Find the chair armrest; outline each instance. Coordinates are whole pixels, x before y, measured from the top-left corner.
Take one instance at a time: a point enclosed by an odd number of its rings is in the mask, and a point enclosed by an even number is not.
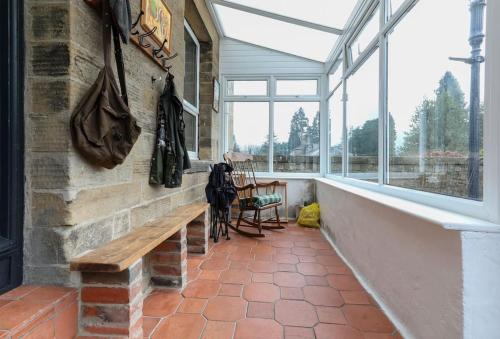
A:
[[[253,184],[248,184],[244,186],[239,186],[235,185],[236,190],[239,191],[243,191],[251,189],[251,190],[255,189],[256,186]]]
[[[272,181],[274,182],[266,183],[258,183],[257,182],[256,187],[266,187],[277,186],[279,183],[279,181]]]

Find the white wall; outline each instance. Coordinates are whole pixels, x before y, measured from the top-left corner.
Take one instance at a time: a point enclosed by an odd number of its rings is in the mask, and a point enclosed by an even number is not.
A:
[[[322,74],[324,71],[324,64],[319,62],[310,60],[258,46],[253,45],[229,38],[224,38],[220,44],[220,73],[223,75],[233,74],[234,75],[250,75],[307,74]]]
[[[404,213],[361,196],[316,180],[317,199],[321,206],[322,226],[327,228],[333,242],[340,252],[382,305],[405,337],[424,338],[463,338],[462,271],[461,235],[459,231],[446,230],[440,226],[411,215]]]

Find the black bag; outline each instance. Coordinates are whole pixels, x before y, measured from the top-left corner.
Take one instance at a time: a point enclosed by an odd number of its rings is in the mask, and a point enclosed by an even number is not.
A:
[[[102,1],[103,45],[104,58],[105,64],[94,84],[82,99],[71,117],[70,128],[74,146],[91,163],[110,169],[123,162],[137,140],[141,132],[136,120],[130,112],[128,105],[124,68],[118,31],[112,28],[112,24],[108,0]],[[115,55],[121,90],[118,89],[111,65],[111,37],[112,31],[115,38]]]
[[[219,210],[225,210],[230,207],[237,195],[236,189],[230,177],[230,173],[234,170],[231,166],[225,163],[221,163],[214,165],[209,177],[209,181],[205,189],[207,200],[211,205],[216,207]]]

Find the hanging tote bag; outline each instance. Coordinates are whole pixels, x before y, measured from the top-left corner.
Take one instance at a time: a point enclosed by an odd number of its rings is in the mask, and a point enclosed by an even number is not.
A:
[[[73,144],[83,157],[93,164],[111,169],[124,161],[141,133],[141,129],[132,115],[128,106],[127,94],[123,61],[118,33],[114,31],[115,54],[121,90],[118,89],[111,65],[111,43],[112,25],[109,0],[102,0],[103,44],[104,60],[105,64],[96,81],[83,98],[72,115],[70,125]]]

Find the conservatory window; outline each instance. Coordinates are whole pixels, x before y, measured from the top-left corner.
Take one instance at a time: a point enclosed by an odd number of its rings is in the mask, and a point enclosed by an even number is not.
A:
[[[274,104],[274,121],[273,162],[274,172],[319,173],[320,139],[319,102],[278,102]]]
[[[342,81],[343,71],[343,60],[341,59],[337,59],[328,75],[328,84],[329,84],[328,88],[329,92],[331,92],[337,88],[341,82]]]
[[[346,80],[347,88],[347,108],[346,119],[348,138],[348,164],[347,177],[356,178],[373,182],[378,182],[378,156],[379,106],[379,53],[377,49],[359,69]]]
[[[471,48],[468,41],[470,17],[469,6],[465,2],[453,0],[421,0],[415,6],[402,20],[389,36],[388,63],[388,110],[392,124],[389,128],[389,173],[386,182],[390,185],[467,198],[468,196],[468,176],[471,81],[471,66],[463,62],[451,61],[449,57],[462,57],[470,55]],[[482,165],[484,100],[482,88],[480,89],[477,132],[479,136],[480,159],[478,172],[480,184],[475,199],[482,199]],[[447,13],[445,25],[441,13]],[[424,72],[418,65],[425,65]],[[481,73],[485,64],[481,64]]]
[[[280,96],[300,96],[302,95],[307,96],[314,95],[318,95],[318,80],[276,80],[276,94]]]
[[[254,156],[254,163],[257,172],[267,172],[269,169],[268,155],[269,149],[269,102],[225,102],[225,111],[226,117],[228,150],[250,154]]]
[[[366,50],[369,45],[377,35],[379,31],[380,24],[380,11],[378,6],[377,9],[373,11],[365,25],[357,35],[353,42],[349,46],[349,50],[351,59],[351,63],[355,62],[359,56],[363,54]]]
[[[343,88],[339,87],[328,100],[329,126],[329,173],[337,175],[342,175],[343,172],[342,163],[344,149],[343,134],[344,125],[343,106],[342,95],[343,97]]]
[[[228,80],[226,85],[227,95],[230,96],[268,96],[268,84],[267,80]]]
[[[323,62],[326,60],[331,50],[338,38],[338,35],[286,22],[223,6],[214,4],[215,11],[221,23],[225,36],[257,45],[284,52]]]

